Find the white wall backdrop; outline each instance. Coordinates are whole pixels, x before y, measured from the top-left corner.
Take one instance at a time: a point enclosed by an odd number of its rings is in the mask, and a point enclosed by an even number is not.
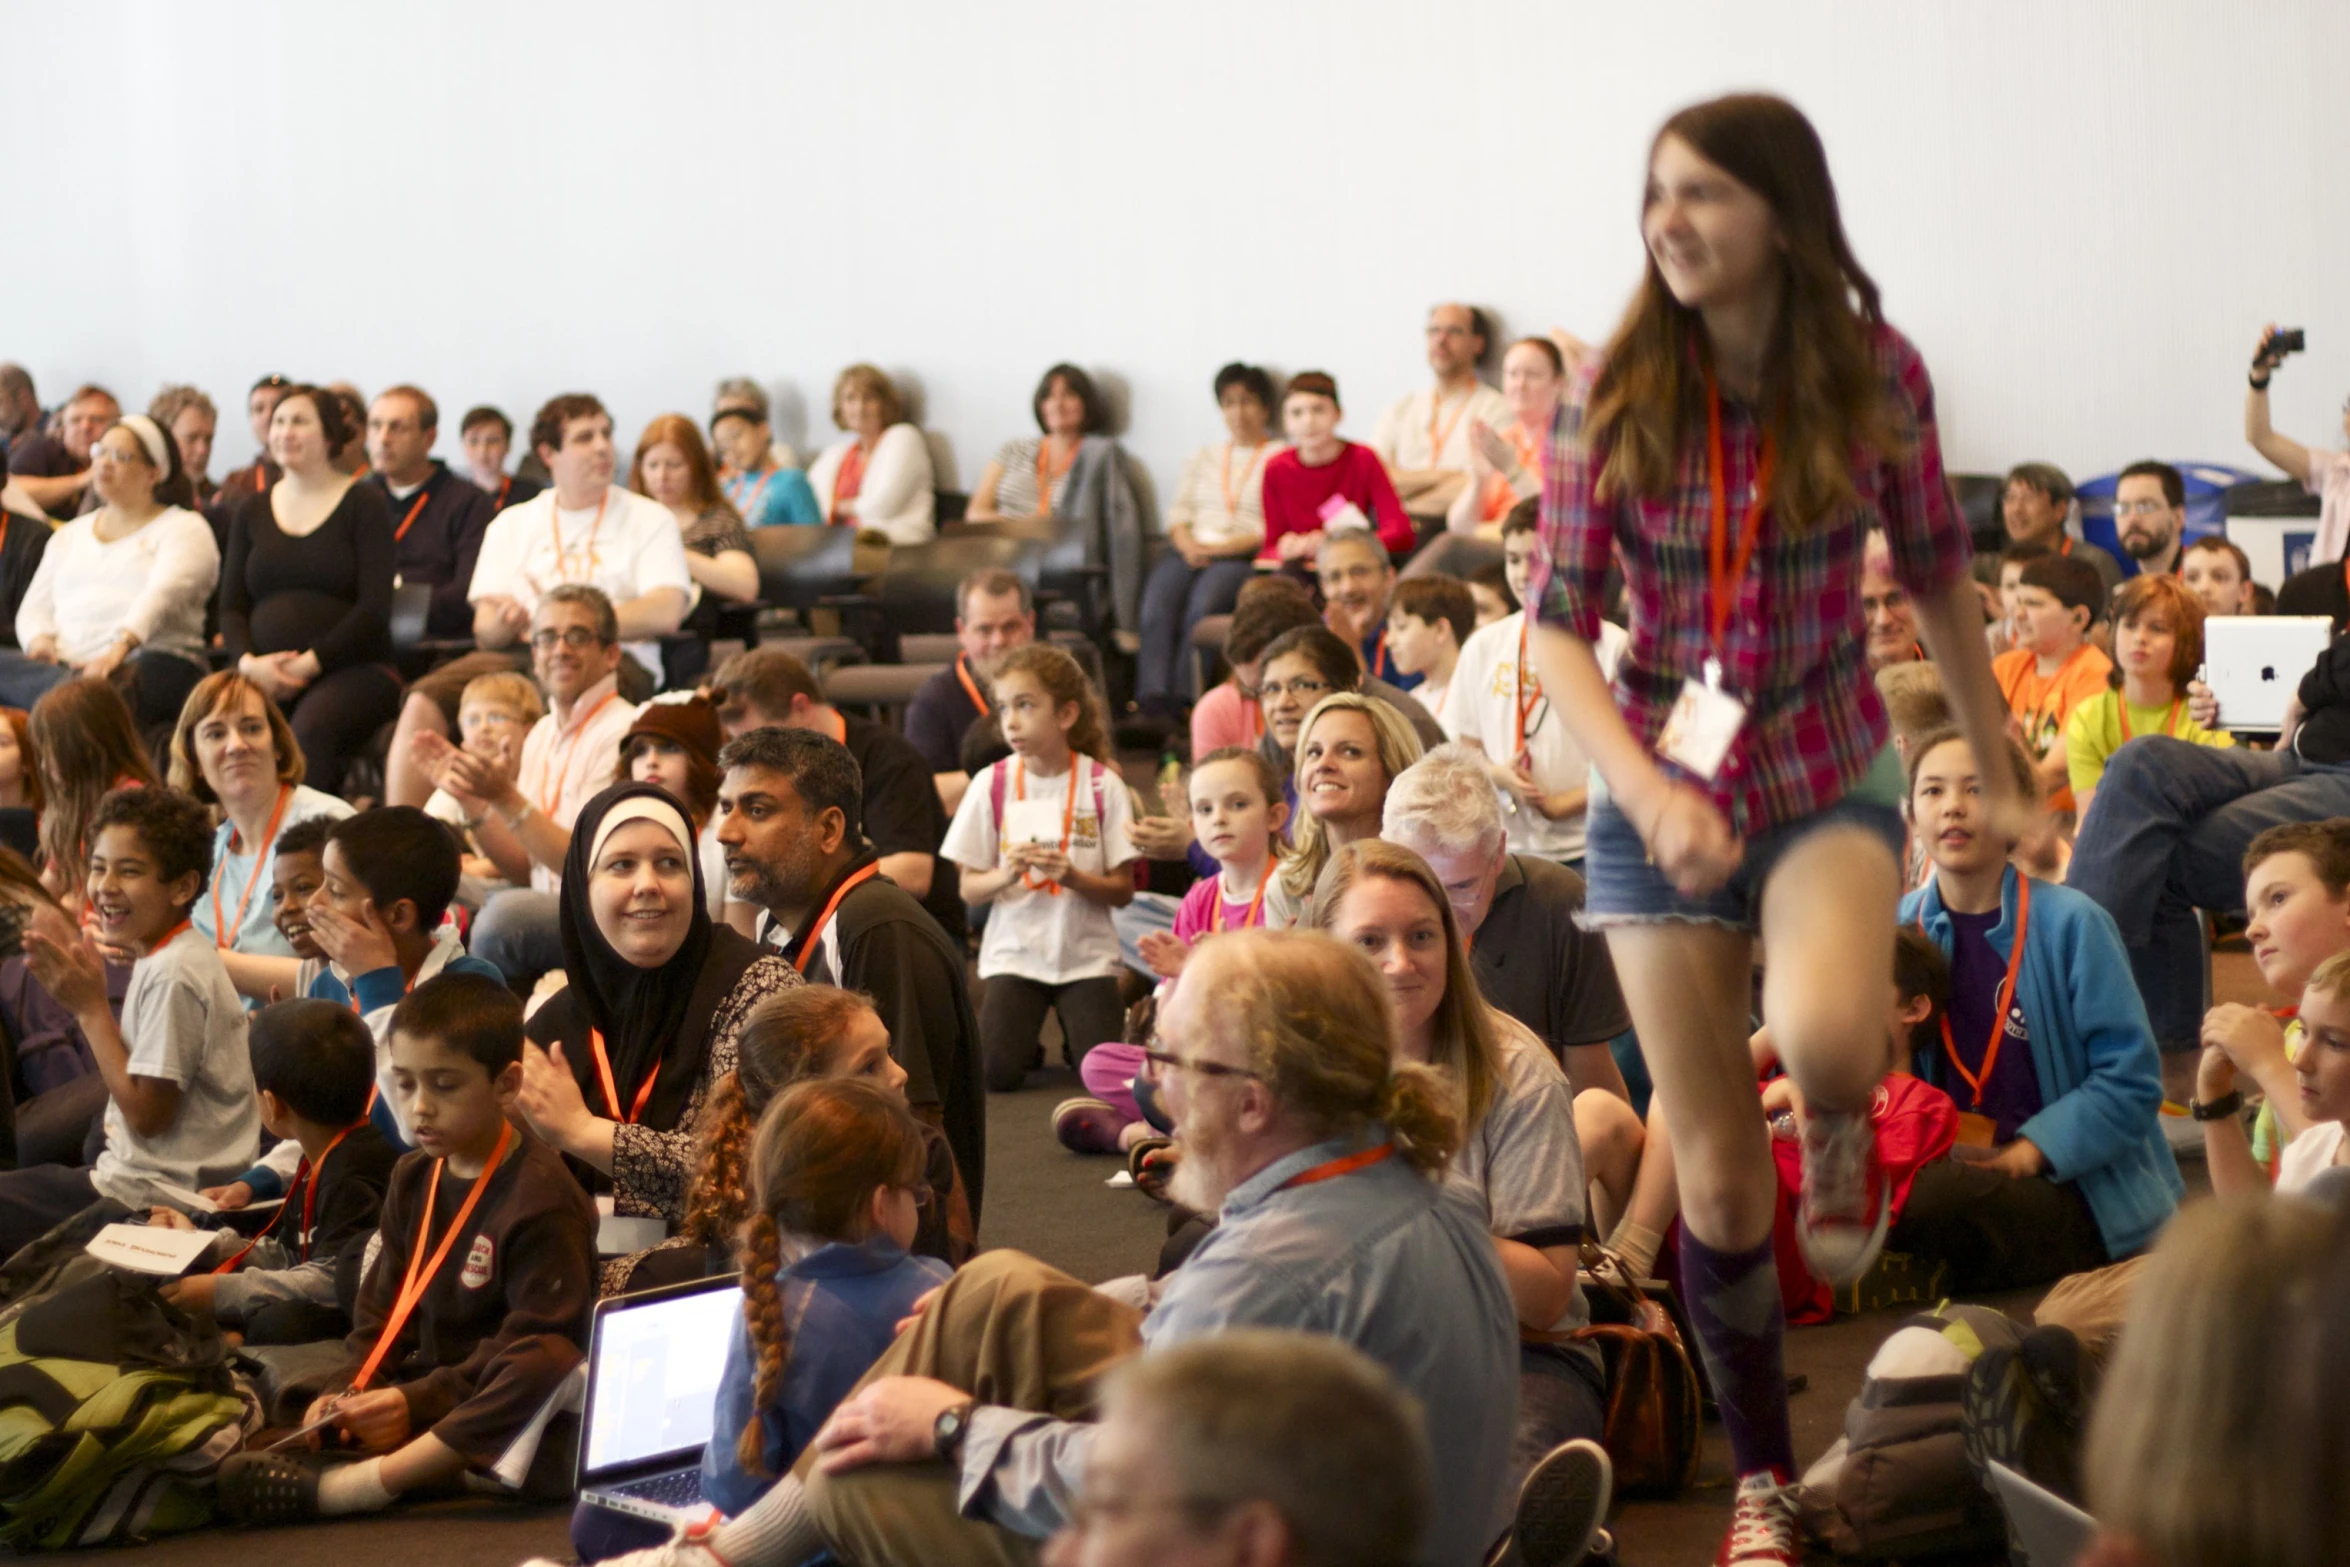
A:
[[[1858,251],[1935,370],[1953,465],[1978,471],[2045,456],[2084,476],[2148,453],[2259,464],[2239,438],[2243,366],[2264,320],[2307,326],[2312,350],[2279,378],[2279,427],[2331,442],[2350,375],[2350,206],[2336,192],[2350,137],[2350,6],[2329,0],[1985,0],[1980,3],[1662,0],[1605,7],[1543,0],[1016,0],[829,3],[415,0],[396,6],[168,0],[0,0],[13,160],[0,210],[0,354],[31,367],[48,401],[92,378],[139,405],[166,379],[195,380],[225,406],[217,473],[247,458],[241,391],[260,372],[426,385],[448,413],[493,400],[521,421],[551,391],[590,387],[613,405],[624,444],[657,411],[703,412],[719,376],[751,372],[786,398],[782,432],[805,449],[828,433],[827,388],[839,365],[869,358],[909,380],[966,489],[998,442],[1023,430],[1037,372],[1068,357],[1123,385],[1129,443],[1167,486],[1187,450],[1218,433],[1207,382],[1230,357],[1336,374],[1357,436],[1421,376],[1420,317],[1440,297],[1484,302],[1516,333],[1558,324],[1603,337],[1638,274],[1636,212],[1648,137],[1671,108],[1716,91],[1759,86],[1792,95],[1823,130]]]

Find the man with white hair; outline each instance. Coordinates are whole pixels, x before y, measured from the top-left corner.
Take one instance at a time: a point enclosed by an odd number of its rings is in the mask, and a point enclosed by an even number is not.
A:
[[[1421,855],[1443,884],[1465,935],[1470,936],[1472,968],[1487,1002],[1526,1024],[1558,1056],[1576,1093],[1594,1087],[1626,1092],[1608,1042],[1631,1027],[1604,939],[1574,923],[1586,893],[1578,874],[1539,856],[1507,852],[1505,830],[1485,759],[1475,748],[1456,742],[1435,748],[1393,780],[1386,797],[1381,837]]]

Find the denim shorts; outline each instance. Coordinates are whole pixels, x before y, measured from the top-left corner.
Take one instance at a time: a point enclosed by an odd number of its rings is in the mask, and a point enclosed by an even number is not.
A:
[[[1683,897],[1664,872],[1649,861],[1649,852],[1636,828],[1602,791],[1594,789],[1587,819],[1586,858],[1587,900],[1579,922],[1588,929],[1682,921],[1718,924],[1743,932],[1757,931],[1764,888],[1779,859],[1806,836],[1830,827],[1857,826],[1878,835],[1899,864],[1905,841],[1905,828],[1898,809],[1865,792],[1853,793],[1814,815],[1747,837],[1741,862],[1725,885],[1700,898]]]

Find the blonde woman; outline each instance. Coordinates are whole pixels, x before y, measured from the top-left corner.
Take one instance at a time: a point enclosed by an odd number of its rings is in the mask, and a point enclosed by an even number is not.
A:
[[[1411,725],[1390,705],[1356,692],[1337,692],[1321,698],[1297,729],[1294,774],[1296,804],[1291,831],[1294,851],[1280,872],[1283,891],[1298,905],[1306,903],[1333,851],[1353,841],[1378,838],[1387,789],[1396,777],[1420,759],[1424,750]]]
[[[832,418],[848,437],[825,448],[807,475],[825,522],[884,533],[894,545],[923,544],[935,535],[933,465],[923,433],[904,418],[902,399],[890,378],[874,365],[859,363],[842,370],[833,385]]]

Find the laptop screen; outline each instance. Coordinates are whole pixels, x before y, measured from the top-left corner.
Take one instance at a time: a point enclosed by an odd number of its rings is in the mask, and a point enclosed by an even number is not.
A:
[[[589,1397],[583,1431],[583,1469],[587,1475],[702,1449],[712,1433],[715,1401],[741,1298],[739,1283],[632,1304],[612,1303],[599,1312],[595,1323]]]

